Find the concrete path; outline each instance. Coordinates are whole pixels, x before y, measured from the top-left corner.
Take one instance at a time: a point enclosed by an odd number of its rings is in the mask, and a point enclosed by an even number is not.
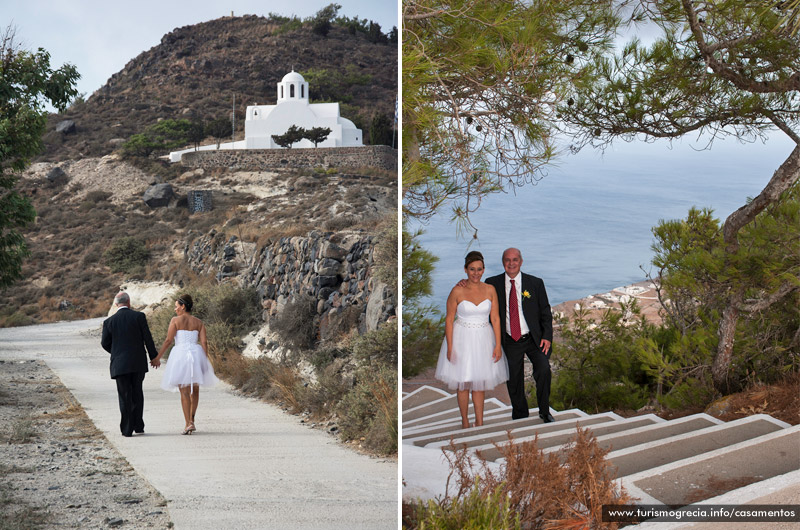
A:
[[[82,405],[89,416],[132,466],[167,499],[169,512],[176,529],[320,529],[396,529],[398,525],[398,482],[396,461],[363,456],[346,449],[325,433],[310,429],[272,405],[234,395],[227,383],[202,391],[196,422],[198,431],[189,437],[180,435],[183,425],[179,394],[161,390],[159,386],[164,369],[150,370],[144,382],[146,434],[124,439],[119,432],[119,412],[115,385],[109,376],[109,356],[99,345],[102,319],[0,329],[0,360],[43,359]]]

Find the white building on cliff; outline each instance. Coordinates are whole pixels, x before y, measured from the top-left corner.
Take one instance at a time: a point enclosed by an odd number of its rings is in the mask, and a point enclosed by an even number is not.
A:
[[[326,140],[318,144],[318,147],[350,147],[363,145],[363,134],[351,121],[340,116],[339,103],[310,103],[308,84],[299,73],[293,71],[285,75],[277,87],[277,105],[255,105],[247,107],[245,123],[245,139],[241,141],[222,143],[218,149],[277,149],[281,148],[272,140],[272,135],[282,135],[293,125],[306,129],[317,127],[326,127],[332,130]],[[170,162],[178,162],[184,153],[192,152],[196,149],[192,148],[170,153]],[[313,148],[314,144],[307,139],[294,144],[292,148]],[[197,150],[217,150],[216,144],[200,146]]]

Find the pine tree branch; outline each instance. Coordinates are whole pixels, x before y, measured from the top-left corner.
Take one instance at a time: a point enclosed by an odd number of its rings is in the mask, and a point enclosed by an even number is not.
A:
[[[791,282],[793,283],[786,283],[768,297],[753,301],[749,300],[739,306],[739,310],[749,313],[753,313],[762,311],[768,308],[788,295],[795,291],[800,290],[800,285],[797,283]],[[800,278],[798,278],[798,282],[800,282]]]

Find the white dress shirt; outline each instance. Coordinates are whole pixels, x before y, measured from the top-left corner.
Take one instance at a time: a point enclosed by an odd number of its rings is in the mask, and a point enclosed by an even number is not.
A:
[[[522,308],[522,274],[518,273],[514,279],[517,298],[518,312],[520,323],[520,329],[521,335],[529,334],[530,330],[525,319]],[[511,335],[509,306],[511,285],[511,279],[506,272],[504,275],[505,279],[506,305],[506,334]]]

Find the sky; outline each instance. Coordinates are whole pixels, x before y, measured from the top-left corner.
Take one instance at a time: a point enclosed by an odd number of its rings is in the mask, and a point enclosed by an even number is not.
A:
[[[75,65],[82,77],[77,84],[78,91],[88,97],[131,60],[143,52],[159,44],[163,36],[177,28],[228,16],[233,12],[235,16],[251,14],[266,16],[270,13],[306,18],[333,2],[328,0],[294,0],[290,2],[271,0],[229,0],[225,2],[202,0],[139,0],[128,2],[100,0],[0,0],[0,32],[10,25],[16,27],[16,42],[26,49],[35,50],[41,47],[51,53],[51,66],[56,68],[67,62]],[[335,0],[341,7],[339,15],[376,21],[387,34],[398,22],[398,4],[396,0]]]

